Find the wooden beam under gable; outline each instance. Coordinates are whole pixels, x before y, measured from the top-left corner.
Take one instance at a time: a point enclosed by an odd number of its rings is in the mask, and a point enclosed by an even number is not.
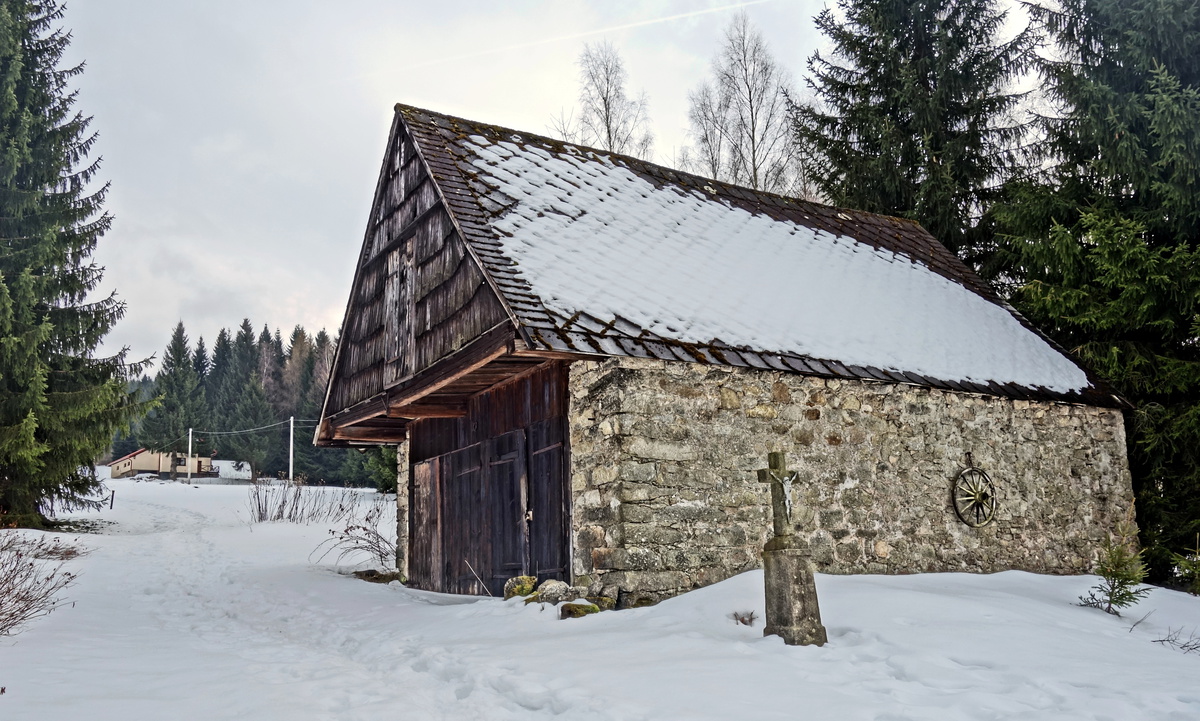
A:
[[[453,354],[430,367],[388,388],[389,406],[409,405],[497,359],[514,351],[517,342],[515,330],[507,320],[491,329]]]
[[[395,429],[391,428],[369,427],[356,427],[338,428],[333,431],[332,440],[369,445],[391,444],[396,443],[406,438],[406,432],[404,428]]]
[[[467,416],[468,407],[466,401],[455,401],[442,403],[418,403],[403,405],[397,405],[390,408],[387,414],[389,418],[416,419],[421,418],[455,418]]]

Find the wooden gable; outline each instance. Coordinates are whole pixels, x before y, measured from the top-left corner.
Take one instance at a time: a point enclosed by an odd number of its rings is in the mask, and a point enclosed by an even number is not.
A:
[[[438,185],[398,113],[390,135],[344,321],[316,441],[323,445],[402,441],[408,419],[460,415],[469,397],[530,364],[522,360],[480,376],[478,367],[511,349],[516,324],[466,244]],[[454,386],[454,370],[478,376]],[[448,374],[436,371],[437,365],[451,360]]]

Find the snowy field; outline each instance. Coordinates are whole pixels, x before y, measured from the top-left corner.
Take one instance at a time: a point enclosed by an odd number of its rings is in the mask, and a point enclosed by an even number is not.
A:
[[[1200,598],[1158,589],[1122,619],[1072,605],[1097,579],[1026,574],[818,577],[819,598],[831,642],[824,648],[791,648],[729,618],[732,612],[762,611],[762,572],[749,573],[653,607],[559,622],[555,609],[498,600],[440,595],[360,582],[331,563],[310,563],[310,551],[327,537],[328,527],[247,523],[246,487],[115,481],[116,507],[91,516],[112,523],[80,540],[94,552],[67,565],[80,574],[68,604],[14,638],[0,640],[0,720],[83,719],[94,721],[253,719],[648,719],[938,719],[1200,719],[1200,658],[1152,642],[1174,628],[1200,632]]]

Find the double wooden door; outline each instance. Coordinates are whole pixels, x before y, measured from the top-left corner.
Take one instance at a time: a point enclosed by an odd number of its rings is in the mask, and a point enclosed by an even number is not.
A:
[[[568,569],[568,504],[565,439],[562,419],[553,419],[513,431],[413,465],[411,478],[409,572],[410,584],[419,588],[452,593],[501,595],[505,580],[515,575],[536,575],[539,581],[552,578],[566,580]]]

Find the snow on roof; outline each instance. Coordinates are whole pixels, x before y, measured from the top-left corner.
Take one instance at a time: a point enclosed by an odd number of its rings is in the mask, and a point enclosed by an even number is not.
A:
[[[126,460],[130,459],[148,451],[144,447],[137,450],[119,458],[113,460],[107,465],[111,466]]]
[[[515,201],[493,225],[505,250],[546,305],[567,318],[581,311],[598,318],[622,317],[658,335],[698,344],[718,339],[729,345],[782,351],[952,380],[1009,383],[1067,393],[1090,385],[1085,373],[1002,307],[904,257],[811,227],[777,221],[675,186],[659,187],[603,156],[554,155],[541,148],[504,141],[495,144],[478,135],[469,138],[477,171]]]
[[[1017,387],[1056,396],[1102,396],[1084,371],[1013,312],[984,282],[914,222],[798,201],[691,176],[633,159],[405,106],[398,106],[469,241],[474,243],[485,267],[516,280],[496,284],[535,341],[581,333],[600,353],[628,355],[628,339],[688,344],[690,356],[704,360],[730,348],[817,360],[829,368],[852,367],[851,376],[886,378],[872,368],[946,387],[992,391]],[[752,365],[771,366],[771,358],[750,355]]]

